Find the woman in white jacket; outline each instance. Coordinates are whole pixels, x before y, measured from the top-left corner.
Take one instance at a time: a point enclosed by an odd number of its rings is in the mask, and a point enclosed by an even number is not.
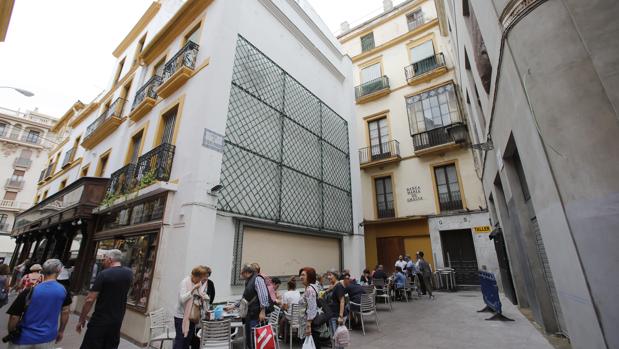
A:
[[[194,297],[200,297],[202,300],[209,299],[206,293],[208,273],[208,268],[204,266],[197,266],[192,269],[190,276],[185,277],[181,282],[179,286],[179,294],[177,307],[174,316],[174,320],[176,335],[173,345],[173,349],[199,349],[199,340],[195,335],[195,323],[192,323],[189,318]]]

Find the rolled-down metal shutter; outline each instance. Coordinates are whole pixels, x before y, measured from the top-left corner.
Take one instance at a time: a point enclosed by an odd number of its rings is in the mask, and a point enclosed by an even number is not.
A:
[[[545,280],[548,286],[555,315],[559,327],[559,331],[567,337],[567,330],[559,302],[557,293],[550,267],[548,257],[546,253],[540,230],[536,217],[531,220],[531,224],[535,234],[536,240],[537,253],[542,263]]]

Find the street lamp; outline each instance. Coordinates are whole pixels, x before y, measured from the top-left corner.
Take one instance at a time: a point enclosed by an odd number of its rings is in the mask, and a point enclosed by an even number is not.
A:
[[[487,141],[488,142],[476,144],[466,144],[467,138],[467,133],[468,133],[466,125],[462,123],[456,123],[446,129],[448,135],[452,138],[454,142],[458,144],[462,144],[471,148],[484,151],[488,151],[494,149],[492,141],[489,137]]]
[[[34,96],[34,93],[24,89],[8,86],[0,86],[0,88],[3,88],[12,89],[27,97],[31,97]]]

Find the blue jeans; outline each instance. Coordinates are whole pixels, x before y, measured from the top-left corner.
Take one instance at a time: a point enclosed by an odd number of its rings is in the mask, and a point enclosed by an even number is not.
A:
[[[199,349],[199,341],[195,335],[195,324],[190,321],[189,327],[189,331],[187,337],[184,337],[182,331],[182,325],[183,319],[181,318],[174,317],[174,322],[176,334],[173,344],[173,349],[189,349],[190,347],[193,349]]]
[[[258,326],[259,324],[259,320],[257,319],[253,320],[247,319],[245,323],[245,338],[246,348],[251,349],[255,348],[254,347],[254,342],[253,344],[254,339],[253,336],[252,329]]]

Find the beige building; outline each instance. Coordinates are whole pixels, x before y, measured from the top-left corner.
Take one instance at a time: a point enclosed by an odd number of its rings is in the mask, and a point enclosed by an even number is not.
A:
[[[32,205],[37,190],[36,183],[40,175],[40,171],[46,167],[48,154],[55,141],[54,134],[50,132],[56,122],[56,119],[34,111],[21,112],[0,108],[0,185],[2,185],[2,193],[0,199],[0,258],[5,258],[5,262],[9,264],[15,245],[14,241],[9,237],[16,215]]]
[[[456,88],[453,60],[443,11],[432,1],[414,0],[401,2],[396,6],[389,0],[383,2],[384,12],[352,28],[345,21],[338,38],[353,61],[353,78],[355,82],[356,113],[363,206],[366,258],[368,268],[381,263],[391,271],[399,254],[415,255],[415,251],[422,250],[434,268],[449,266],[456,268],[458,284],[477,284],[477,270],[485,266],[488,270],[496,272],[497,264],[493,246],[488,238],[489,224],[482,188],[471,150],[467,147],[466,118],[462,108],[463,101]],[[456,139],[457,131],[465,132],[463,139]]]

